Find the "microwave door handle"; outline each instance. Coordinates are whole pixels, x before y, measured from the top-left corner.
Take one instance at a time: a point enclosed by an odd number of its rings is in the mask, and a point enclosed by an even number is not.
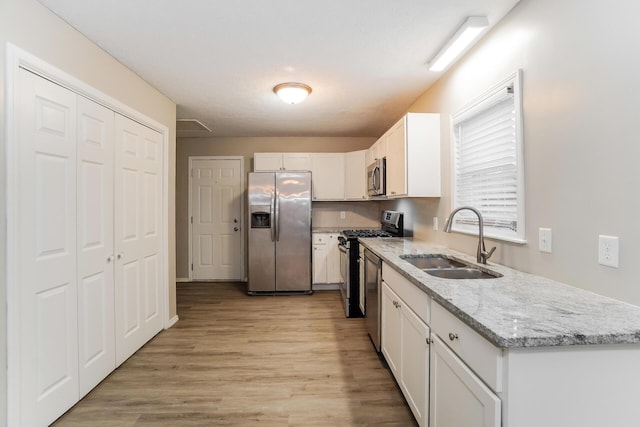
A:
[[[376,193],[380,190],[380,182],[379,184],[380,178],[380,170],[379,166],[377,166],[373,169],[372,174],[373,187]]]
[[[275,215],[275,194],[272,190],[271,195],[271,231],[270,229],[271,235],[271,241],[275,241],[276,222],[275,221],[276,216]]]

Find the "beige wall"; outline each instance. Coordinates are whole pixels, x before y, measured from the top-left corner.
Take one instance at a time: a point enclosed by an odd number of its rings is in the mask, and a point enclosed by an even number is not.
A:
[[[169,184],[169,224],[174,224],[175,198],[175,103],[160,93],[34,0],[1,0],[0,5],[0,160],[5,165],[5,78],[6,42],[11,43],[25,50],[168,127],[170,132],[169,139]],[[4,272],[0,277],[0,366],[6,367],[6,278]],[[6,250],[5,167],[0,176],[0,209],[2,221],[0,232],[0,271],[6,272],[5,260]],[[169,229],[169,275],[171,315],[175,315],[175,236],[173,227]],[[0,371],[0,414],[6,414],[6,371],[3,367]],[[6,423],[5,417],[0,415],[0,427]]]
[[[244,137],[240,138],[183,138],[178,140],[177,145],[176,213],[177,259],[177,278],[188,278],[188,231],[188,157],[193,156],[244,156],[245,164],[245,174],[253,170],[253,153],[258,152],[348,152],[367,148],[374,142],[376,138],[365,137],[361,138],[321,137]],[[333,216],[325,211],[323,221],[330,221]],[[354,214],[351,219],[357,220],[362,215]],[[335,209],[342,209],[334,206]]]
[[[635,21],[640,11],[640,3],[630,0],[612,2],[588,1],[522,0],[516,8],[461,61],[411,107],[410,112],[442,112],[442,148],[443,198],[431,201],[408,200],[396,204],[411,213],[417,236],[447,245],[470,254],[475,252],[476,239],[468,236],[431,231],[432,217],[439,216],[441,227],[450,210],[450,115],[471,99],[520,68],[523,72],[526,229],[527,245],[489,242],[499,247],[491,260],[525,271],[548,277],[589,290],[640,305],[640,288],[636,263],[640,256],[640,169],[637,165],[640,158],[640,144],[638,140],[638,100],[640,96],[640,58],[632,43],[640,38],[640,28]],[[620,236],[620,269],[600,266],[597,261],[598,234]],[[550,227],[553,231],[553,254],[538,252],[538,227]]]

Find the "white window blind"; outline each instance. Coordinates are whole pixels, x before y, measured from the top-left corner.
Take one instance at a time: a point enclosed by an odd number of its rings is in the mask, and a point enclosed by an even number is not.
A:
[[[520,242],[524,241],[523,184],[520,113],[518,73],[510,79],[497,86],[452,118],[453,131],[454,159],[453,170],[454,208],[462,206],[473,206],[483,214],[486,236]],[[478,219],[473,213],[462,211],[456,215],[453,230],[477,234],[478,228]]]

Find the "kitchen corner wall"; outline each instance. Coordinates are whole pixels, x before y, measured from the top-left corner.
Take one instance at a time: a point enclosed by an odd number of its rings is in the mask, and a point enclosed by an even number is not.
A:
[[[189,236],[188,213],[188,157],[193,156],[244,156],[244,166],[245,174],[253,170],[253,153],[258,152],[347,152],[369,148],[375,141],[377,137],[227,137],[213,137],[209,138],[182,138],[177,140],[176,190],[176,230],[177,278],[188,278],[188,240]],[[333,221],[332,217],[341,210],[348,211],[339,203],[332,208],[326,207],[318,220],[327,223]],[[363,217],[367,216],[362,209],[358,209],[352,218],[358,221],[363,221]],[[313,204],[314,210],[322,204],[327,202],[318,202]],[[351,203],[344,203],[344,207],[351,206]],[[333,214],[329,213],[331,209],[335,209]],[[319,226],[314,222],[313,226]]]
[[[640,38],[640,27],[636,21],[640,13],[640,3],[630,0],[607,2],[568,0],[521,0],[519,4],[473,49],[410,107],[409,112],[441,112],[443,197],[438,201],[412,199],[385,203],[384,207],[405,210],[413,223],[415,236],[471,254],[475,253],[476,237],[432,231],[432,217],[438,217],[441,229],[451,209],[450,168],[450,114],[521,67],[523,72],[524,145],[526,237],[529,243],[522,245],[493,241],[486,242],[498,248],[491,261],[546,277],[635,304],[640,306],[640,291],[636,263],[640,256],[640,181],[638,127],[638,100],[640,96],[640,58],[632,43]],[[620,269],[610,268],[598,264],[598,234],[620,236]],[[545,254],[538,251],[538,227],[548,227],[553,229],[553,254]]]

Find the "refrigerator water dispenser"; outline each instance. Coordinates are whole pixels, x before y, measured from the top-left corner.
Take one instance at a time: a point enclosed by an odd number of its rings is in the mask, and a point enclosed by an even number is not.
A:
[[[251,207],[251,217],[250,224],[251,228],[271,228],[271,220],[270,205],[255,205]]]

